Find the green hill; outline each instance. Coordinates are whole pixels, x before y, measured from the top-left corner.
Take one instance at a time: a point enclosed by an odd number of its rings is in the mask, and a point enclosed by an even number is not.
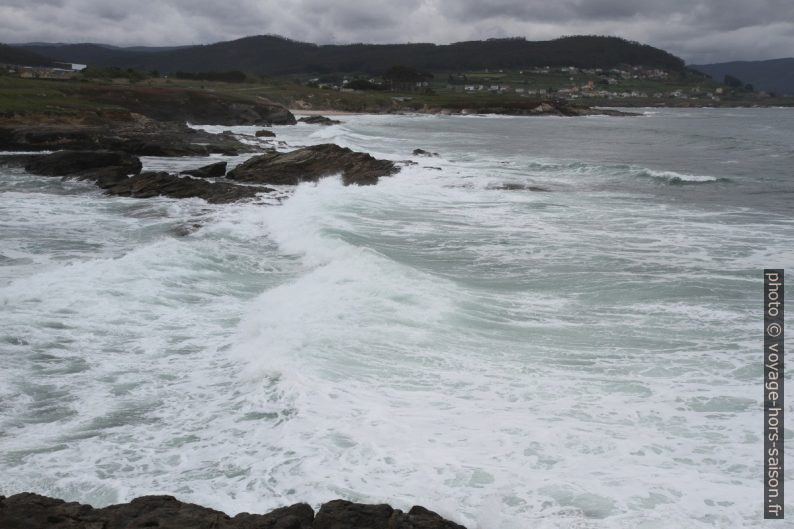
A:
[[[117,48],[94,44],[58,45],[34,44],[22,46],[25,50],[32,51],[59,61],[76,62],[99,66],[113,66],[165,72],[197,72],[237,70],[266,75],[343,73],[381,74],[392,65],[404,65],[427,71],[453,71],[546,66],[574,66],[582,68],[612,68],[624,65],[640,65],[683,71],[685,62],[664,50],[614,37],[588,36],[565,37],[548,41],[530,41],[520,38],[462,42],[447,45],[425,44],[371,44],[321,45],[299,42],[275,36],[255,36],[215,44],[174,48]]]
[[[756,61],[741,61],[689,66],[710,76],[716,81],[722,82],[726,74],[740,79],[742,82],[752,84],[755,89],[775,93],[779,95],[794,95],[794,58],[779,59]]]
[[[48,66],[52,64],[52,59],[33,51],[3,44],[0,44],[0,64],[20,65],[29,66]]]

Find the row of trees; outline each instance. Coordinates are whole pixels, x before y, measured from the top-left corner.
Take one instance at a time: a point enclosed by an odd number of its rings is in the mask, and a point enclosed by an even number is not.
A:
[[[226,82],[237,83],[246,82],[247,76],[244,72],[240,71],[212,72],[187,72],[177,71],[175,77],[179,79]]]
[[[746,84],[738,78],[727,73],[724,77],[723,83],[729,87],[735,90],[739,90],[754,91],[753,85],[748,83]]]

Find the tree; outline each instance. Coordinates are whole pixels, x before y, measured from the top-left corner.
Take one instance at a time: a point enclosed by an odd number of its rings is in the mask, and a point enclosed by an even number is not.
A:
[[[736,77],[729,74],[725,74],[723,83],[731,88],[737,89],[742,87],[744,83]]]
[[[354,79],[347,84],[346,87],[351,89],[358,90],[383,90],[385,86],[373,83],[365,79]]]
[[[384,80],[392,89],[397,88],[413,87],[417,84],[433,78],[433,75],[425,72],[422,72],[412,67],[396,65],[388,69],[382,76]]]

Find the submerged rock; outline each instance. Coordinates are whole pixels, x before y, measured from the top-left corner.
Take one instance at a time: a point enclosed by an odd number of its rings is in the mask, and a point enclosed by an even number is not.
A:
[[[466,529],[460,525],[450,521],[423,507],[415,506],[406,513],[386,505],[369,505],[336,500],[324,504],[316,515],[309,505],[300,503],[274,510],[266,514],[241,513],[233,517],[212,509],[180,501],[171,496],[143,496],[126,503],[96,509],[88,505],[65,501],[30,493],[23,493],[8,497],[0,496],[0,527],[7,529],[124,529],[136,527],[158,527],[162,529]]]
[[[413,151],[413,155],[418,156],[436,157],[440,155],[439,154],[435,152],[426,151],[426,150],[419,148],[418,148]]]
[[[35,175],[70,177],[82,179],[95,179],[109,175],[124,176],[131,174],[138,174],[143,166],[138,158],[123,152],[113,151],[73,151],[65,150],[49,154],[30,157],[25,166],[25,170]]]
[[[330,143],[301,148],[287,153],[282,153],[274,151],[251,158],[228,173],[226,178],[249,182],[277,185],[294,185],[306,181],[316,181],[322,178],[340,173],[344,184],[372,185],[378,182],[379,177],[391,175],[400,170],[392,161],[377,159],[366,153],[356,152]]]
[[[341,124],[341,121],[332,119],[321,115],[314,115],[301,118],[297,121],[311,124],[330,125]]]
[[[225,175],[227,167],[227,162],[223,161],[211,164],[195,169],[182,171],[182,174],[190,175],[191,176],[204,178],[221,177]]]
[[[255,136],[258,137],[274,137],[277,135],[271,131],[264,129],[255,132]]]
[[[490,186],[486,189],[493,190],[502,190],[511,191],[526,190],[536,192],[548,192],[549,190],[545,188],[538,186],[527,185],[515,183],[503,183],[505,184]]]
[[[252,186],[245,186],[224,182],[210,182],[203,179],[186,176],[182,177],[165,172],[144,172],[132,177],[117,179],[110,178],[98,180],[97,184],[111,195],[139,198],[149,198],[157,196],[167,196],[173,198],[201,198],[211,203],[228,203],[255,197],[259,193],[274,191],[266,187]]]

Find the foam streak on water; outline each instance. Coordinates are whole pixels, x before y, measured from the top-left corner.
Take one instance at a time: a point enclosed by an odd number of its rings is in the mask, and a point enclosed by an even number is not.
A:
[[[0,495],[27,490],[102,505],[163,492],[230,512],[265,510],[301,500],[317,505],[335,497],[407,507],[420,503],[473,528],[577,528],[760,527],[760,268],[794,266],[789,138],[794,118],[765,111],[666,110],[636,119],[350,116],[340,126],[273,127],[279,138],[293,145],[334,142],[395,160],[408,160],[417,146],[442,155],[421,159],[374,187],[344,188],[336,178],[298,187],[282,205],[209,205],[199,200],[107,198],[86,183],[65,182],[0,167],[0,483]],[[200,166],[207,160],[146,159],[145,166],[160,169]],[[234,129],[253,141],[251,127]]]

